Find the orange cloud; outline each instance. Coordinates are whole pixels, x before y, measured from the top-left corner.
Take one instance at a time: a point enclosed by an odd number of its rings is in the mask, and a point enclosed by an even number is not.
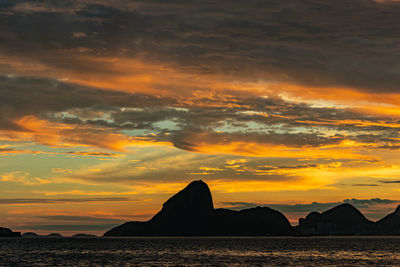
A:
[[[253,142],[247,142],[233,141],[217,143],[210,141],[198,139],[199,140],[194,139],[190,148],[194,152],[213,154],[231,154],[255,157],[266,157],[299,158],[326,158],[341,159],[345,158],[350,159],[370,159],[375,158],[369,155],[364,155],[354,149],[357,147],[365,147],[365,144],[359,144],[355,142],[346,140],[336,145],[325,145],[317,147],[306,146],[297,148],[287,146]],[[235,166],[235,162],[227,164],[234,164],[230,166]]]
[[[112,132],[111,129],[106,129],[97,127],[87,126],[71,125],[60,123],[52,122],[37,118],[34,116],[30,115],[22,118],[15,122],[28,130],[24,132],[6,131],[0,132],[0,138],[4,140],[17,141],[34,141],[41,144],[53,147],[71,147],[78,146],[95,147],[125,152],[127,147],[135,145],[150,145],[158,144],[165,145],[170,143],[164,142],[155,142],[150,138],[130,137],[117,132]],[[100,152],[71,152],[70,155],[93,156],[115,156],[116,154]],[[13,153],[11,149],[9,153]]]
[[[8,55],[0,54],[0,59],[4,62],[8,62],[0,70],[6,73],[35,76],[40,77],[46,77],[79,84],[91,86],[104,89],[124,91],[133,93],[138,92],[149,94],[183,96],[195,96],[200,93],[204,97],[205,88],[216,89],[220,90],[240,88],[238,84],[230,84],[224,76],[210,75],[204,75],[182,71],[166,64],[146,62],[139,59],[126,58],[122,57],[108,57],[94,56],[78,51],[70,51],[55,52],[57,57],[61,60],[65,61],[65,69],[61,66],[50,66],[32,59],[14,57]],[[75,65],[74,69],[69,65]]]
[[[326,180],[305,178],[300,178],[296,180],[286,181],[261,181],[249,180],[245,181],[235,180],[223,180],[209,181],[208,183],[212,191],[221,191],[227,193],[254,192],[262,192],[285,191],[306,191],[314,189],[328,189],[335,190],[335,188],[328,185],[332,182],[330,180]]]
[[[159,63],[123,57],[102,57],[69,50],[70,51],[54,52],[55,56],[65,60],[67,65],[80,66],[76,68],[57,66],[48,66],[43,63],[30,59],[14,57],[0,54],[0,59],[7,63],[3,68],[3,72],[23,75],[42,76],[104,89],[124,91],[133,93],[137,92],[156,95],[171,96],[178,97],[181,104],[201,106],[214,106],[239,107],[238,103],[222,96],[219,92],[228,91],[238,96],[251,95],[262,97],[267,96],[279,96],[295,102],[303,102],[331,107],[338,106],[346,107],[363,113],[384,116],[400,116],[400,93],[387,93],[367,91],[355,88],[343,87],[323,87],[303,86],[292,83],[270,82],[260,80],[246,81],[239,77],[235,80],[232,76],[212,73],[194,73],[187,69],[179,68],[166,63]],[[210,101],[197,102],[199,98]]]
[[[30,174],[27,172],[19,171],[15,171],[13,172],[5,173],[0,176],[0,181],[7,182],[17,183],[26,185],[30,185],[47,184],[52,182],[38,177],[30,177]]]
[[[45,120],[29,115],[17,120],[16,124],[24,127],[27,131],[0,131],[0,138],[4,140],[29,142],[30,141],[53,147],[63,148],[79,146],[99,148],[122,152],[127,152],[127,147],[141,145],[155,145],[174,146],[188,151],[211,154],[229,154],[259,157],[318,158],[325,158],[370,159],[374,158],[365,151],[376,148],[382,148],[382,143],[364,143],[341,137],[337,140],[335,136],[327,137],[326,141],[319,143],[318,138],[310,140],[306,142],[300,137],[299,141],[305,144],[291,142],[284,144],[290,137],[274,137],[270,140],[261,136],[249,137],[251,136],[232,136],[228,133],[212,135],[212,133],[202,132],[189,132],[181,136],[179,140],[172,139],[176,144],[163,137],[152,135],[141,137],[130,137],[110,128],[90,125],[78,125],[53,122]],[[57,152],[46,152],[26,150],[14,150],[7,147],[0,149],[0,153],[63,154],[82,156],[118,157],[123,155],[114,153],[93,151]],[[373,122],[355,120],[333,121],[329,120],[325,123],[336,125],[345,125],[350,124],[358,126],[384,126],[396,128],[397,123]],[[242,162],[237,160],[233,162],[227,162],[228,165],[236,165]],[[206,172],[212,169],[201,169]]]
[[[56,168],[52,168],[52,172],[55,173],[70,173],[73,172],[69,169]]]
[[[270,84],[266,83],[262,85],[269,91],[281,96],[287,100],[297,102],[304,102],[313,105],[320,105],[326,107],[332,107],[339,106],[375,116],[394,116],[399,117],[400,113],[399,109],[400,105],[400,94],[396,93],[388,93],[364,91],[356,88],[342,87],[344,88],[326,87],[308,87],[299,85],[283,83],[275,84]]]

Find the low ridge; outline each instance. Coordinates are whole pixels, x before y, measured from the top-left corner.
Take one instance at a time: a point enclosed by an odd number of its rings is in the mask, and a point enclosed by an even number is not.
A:
[[[280,235],[291,235],[295,233],[286,217],[280,212],[267,207],[257,207],[255,208],[245,209],[240,211],[236,211],[225,209],[218,209],[214,211],[211,233],[215,235],[247,235],[251,236]]]
[[[376,234],[377,230],[375,223],[365,218],[365,216],[355,207],[349,204],[345,203],[328,210],[322,213],[314,212],[310,213],[305,219],[300,219],[298,229],[303,234],[332,235],[353,235]]]

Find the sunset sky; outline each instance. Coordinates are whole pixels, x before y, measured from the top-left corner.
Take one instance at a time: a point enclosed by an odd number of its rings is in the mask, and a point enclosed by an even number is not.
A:
[[[162,203],[192,180],[203,179],[211,189],[215,207],[239,209],[265,204],[282,212],[295,224],[298,218],[313,210],[322,211],[344,202],[355,204],[371,220],[380,219],[400,204],[400,0],[259,0],[239,1],[219,0],[187,1],[171,0],[48,0],[39,1],[7,0],[0,3],[0,226],[23,232],[32,231],[40,233],[60,232],[67,235],[79,232],[99,234],[125,221],[148,219],[161,208]]]

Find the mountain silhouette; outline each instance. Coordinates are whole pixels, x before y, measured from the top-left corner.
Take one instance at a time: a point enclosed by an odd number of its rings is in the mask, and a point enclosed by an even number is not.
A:
[[[146,222],[129,222],[114,228],[104,234],[104,236],[193,236],[216,235],[289,235],[293,234],[293,230],[289,222],[283,214],[273,209],[260,207],[238,211],[223,209],[214,209],[211,193],[206,183],[200,180],[191,182],[188,186],[166,201],[163,205],[162,209],[153,218]]]
[[[27,238],[34,238],[39,237],[39,235],[33,232],[27,232],[23,234],[22,233],[22,237]]]
[[[379,234],[375,223],[365,218],[365,217],[358,209],[351,205],[346,203],[347,204],[342,204],[326,211],[322,213],[312,212],[304,219],[299,219],[299,225],[297,228],[301,234],[331,235],[364,235]]]
[[[257,208],[245,209],[240,211],[236,211],[225,209],[215,209],[210,226],[211,233],[215,235],[292,235],[294,232],[287,218],[280,212],[267,207],[255,207]]]
[[[206,183],[202,181],[194,181],[181,191],[166,201],[163,205],[162,210],[153,217],[150,221],[154,230],[157,230],[160,234],[171,235],[190,235],[203,234],[206,226],[209,220],[213,210],[213,203],[211,193]]]
[[[213,205],[211,193],[206,183],[202,181],[193,181],[188,186],[166,201],[163,205],[162,210],[155,215],[152,219],[147,222],[129,222],[108,231],[104,236],[156,236],[203,235],[213,211]]]
[[[61,234],[57,233],[51,233],[42,237],[57,238],[62,238],[63,236]]]
[[[400,206],[392,213],[376,222],[370,221],[356,208],[349,203],[342,204],[321,213],[313,211],[304,218],[299,219],[299,225],[295,227],[291,226],[287,218],[279,211],[266,207],[257,207],[238,211],[226,209],[214,209],[211,193],[207,184],[200,180],[191,182],[191,183],[164,203],[162,209],[151,220],[144,222],[127,222],[106,232],[103,236],[227,236],[279,236],[342,235],[400,235]]]
[[[0,237],[21,237],[21,233],[19,232],[13,232],[11,229],[7,228],[0,227]]]
[[[27,232],[23,234],[22,233],[22,237],[27,238],[63,238],[63,236],[61,234],[57,233],[52,233],[45,235],[40,235],[36,233],[32,232]]]
[[[399,235],[400,233],[400,206],[398,206],[394,212],[386,216],[380,220],[376,223],[378,228],[385,234],[390,234]]]
[[[92,234],[78,233],[80,234],[76,234],[71,237],[78,238],[95,238],[99,236],[97,236]]]

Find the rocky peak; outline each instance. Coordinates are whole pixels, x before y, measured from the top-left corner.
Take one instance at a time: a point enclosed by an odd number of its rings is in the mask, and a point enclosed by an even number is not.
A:
[[[400,205],[396,208],[395,213],[396,215],[400,216]]]
[[[157,217],[167,217],[174,216],[174,217],[182,215],[186,216],[195,213],[196,217],[211,213],[213,210],[213,203],[211,193],[207,184],[201,180],[197,180],[192,182],[182,190],[173,196],[164,203],[162,209]]]

